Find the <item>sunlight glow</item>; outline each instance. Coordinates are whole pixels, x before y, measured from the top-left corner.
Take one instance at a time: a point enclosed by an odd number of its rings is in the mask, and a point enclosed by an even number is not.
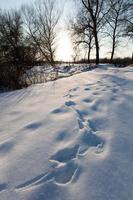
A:
[[[58,45],[56,55],[56,60],[63,61],[72,61],[73,51],[72,42],[70,38],[70,37],[66,31],[62,31],[60,35],[59,36],[58,41]]]

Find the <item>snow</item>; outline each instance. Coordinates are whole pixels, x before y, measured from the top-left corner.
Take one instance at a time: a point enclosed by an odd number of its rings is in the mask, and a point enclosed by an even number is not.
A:
[[[79,74],[52,82],[31,86],[29,88],[7,93],[0,93],[0,200],[83,200],[133,200],[133,132],[133,67],[119,68],[114,68],[108,65],[100,65],[97,69]]]

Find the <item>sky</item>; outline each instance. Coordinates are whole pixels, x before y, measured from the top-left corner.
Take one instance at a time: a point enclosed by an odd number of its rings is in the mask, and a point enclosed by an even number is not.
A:
[[[0,0],[0,7],[3,8],[7,9],[10,8],[19,8],[21,5],[26,3],[27,5],[27,1],[29,3],[34,1],[32,0]]]
[[[67,30],[67,25],[69,16],[73,14],[74,10],[75,10],[71,0],[59,0],[59,2],[61,1],[61,3],[65,3],[64,6],[64,12],[61,27],[58,36],[57,49],[56,58],[57,60],[70,61],[72,60],[74,52],[73,51],[72,40]],[[133,43],[129,40],[127,38],[126,42],[120,44],[120,45],[117,51],[116,57],[130,57],[132,56],[133,48]],[[23,4],[29,4],[34,2],[34,0],[0,0],[0,8],[4,9],[15,8],[21,8],[19,7]],[[100,57],[104,58],[110,56],[108,47],[105,47],[110,45],[109,44],[109,42],[103,40],[100,49]],[[95,54],[93,51],[92,56],[93,59],[95,55]],[[82,56],[86,54],[82,52]],[[107,44],[108,42],[108,45]]]

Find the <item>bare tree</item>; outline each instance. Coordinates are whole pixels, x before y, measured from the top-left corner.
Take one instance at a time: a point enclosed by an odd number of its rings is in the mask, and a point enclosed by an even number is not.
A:
[[[74,42],[73,41],[74,45],[74,50],[75,48],[76,50],[79,45],[82,49],[86,49],[87,51],[87,56],[88,54],[87,59],[89,64],[90,62],[90,55],[93,45],[93,35],[92,31],[89,26],[88,28],[86,25],[88,24],[88,18],[86,18],[86,13],[84,13],[84,10],[79,10],[79,12],[77,14],[75,19],[74,20],[70,20],[70,29],[72,33],[72,35]]]
[[[124,30],[124,36],[126,36],[132,39],[133,39],[133,4],[131,0],[128,0],[130,1],[126,3],[125,8],[127,11],[127,13],[124,19],[125,23],[124,24],[125,30],[124,28],[125,32]]]
[[[41,59],[46,61],[52,65],[53,66],[54,66],[54,62],[56,47],[56,38],[57,34],[56,29],[59,21],[60,15],[59,9],[57,8],[55,0],[39,0],[41,1],[37,1],[35,4],[28,6],[23,6],[22,9],[25,26],[25,28],[27,35],[33,42],[38,50],[38,57],[39,55]]]
[[[100,32],[104,25],[104,19],[105,15],[110,11],[105,9],[104,10],[105,2],[104,0],[80,0],[81,6],[83,10],[84,10],[85,16],[88,20],[88,23],[86,24],[86,28],[90,28],[90,29],[92,32],[94,38],[96,50],[96,64],[100,63],[99,62],[99,40],[98,35],[99,37],[99,32]]]
[[[133,22],[129,21],[131,22],[128,22],[128,24],[125,30],[125,36],[127,36],[131,38],[132,40],[133,38]]]
[[[125,29],[123,28],[124,22],[127,18],[128,12],[128,8],[125,0],[108,0],[107,3],[107,7],[111,8],[109,12],[105,17],[107,23],[105,29],[106,29],[105,32],[109,38],[110,38],[112,43],[112,47],[111,54],[110,63],[112,63],[114,57],[115,51],[118,46],[120,39],[123,35],[123,33]]]

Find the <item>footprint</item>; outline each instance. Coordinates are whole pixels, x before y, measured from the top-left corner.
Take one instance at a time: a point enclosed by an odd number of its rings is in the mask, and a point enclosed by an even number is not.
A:
[[[93,120],[88,120],[88,124],[90,128],[91,128],[93,132],[97,132],[98,130],[101,131],[106,127],[107,127],[107,121],[105,117],[95,117],[97,118],[93,118]]]
[[[77,164],[73,161],[69,161],[69,162],[65,164],[58,167],[54,168],[51,169],[51,172],[44,174],[39,175],[36,177],[24,183],[17,186],[16,187],[15,189],[18,190],[26,190],[30,188],[31,188],[44,184],[48,182],[53,181],[56,183],[54,184],[61,184],[65,185],[71,183],[75,178],[76,180],[76,173],[78,169],[78,168]]]
[[[62,166],[55,171],[54,174],[54,179],[56,184],[62,184],[64,185],[72,183],[73,180],[76,179],[76,175],[78,170],[78,165],[73,161],[71,161],[66,164],[67,165]]]
[[[87,103],[91,103],[93,100],[89,98],[86,98],[82,100],[83,102]]]
[[[25,126],[24,129],[35,130],[41,127],[42,125],[42,123],[40,122],[34,122],[36,123],[31,123]]]
[[[60,150],[52,156],[51,155],[50,161],[55,161],[56,162],[57,161],[62,163],[67,162],[71,160],[76,158],[78,152],[79,146],[80,145],[75,145],[74,147],[68,148],[67,148]]]
[[[114,93],[118,93],[119,91],[119,89],[115,88],[113,88],[112,91]]]
[[[97,84],[101,84],[102,82],[101,81],[97,81]]]
[[[13,149],[14,145],[14,144],[13,140],[9,140],[7,141],[6,141],[2,143],[0,143],[0,154],[2,154],[5,153],[3,154],[7,153]]]
[[[96,103],[90,108],[94,111],[98,111],[98,105]]]
[[[7,189],[8,185],[5,183],[0,183],[0,192],[1,192]]]
[[[83,89],[86,91],[90,91],[92,89],[88,88]]]
[[[90,147],[95,147],[99,146],[100,149],[100,145],[104,143],[103,140],[92,132],[90,130],[89,133],[87,129],[84,129],[86,130],[82,133],[81,134],[80,138],[79,139],[80,149],[79,147],[78,155],[85,156],[88,151]],[[103,148],[103,145],[102,146]]]
[[[101,91],[105,92],[109,90],[106,89],[102,89]]]
[[[92,94],[96,96],[100,94],[98,92],[94,92],[94,93]]]
[[[76,103],[72,101],[67,101],[69,102],[65,102],[65,105],[69,107],[74,106],[76,106]]]
[[[56,141],[63,141],[67,136],[68,135],[66,130],[62,131],[61,134],[60,132],[56,138]]]
[[[102,105],[101,107],[102,101],[101,100],[98,100],[94,103],[95,104],[91,106],[91,109],[95,111],[100,110],[98,109],[102,109]]]
[[[89,127],[91,128],[93,132],[94,132],[98,131],[96,125],[96,123],[90,120],[88,120]]]
[[[55,109],[50,113],[55,114],[63,114],[68,112],[68,111],[64,106],[60,106],[62,107]]]

